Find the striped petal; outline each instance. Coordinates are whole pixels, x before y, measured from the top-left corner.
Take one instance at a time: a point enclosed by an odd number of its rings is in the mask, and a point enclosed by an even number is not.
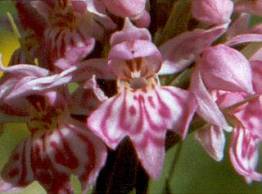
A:
[[[160,167],[152,166],[152,159],[159,158],[159,164],[162,164],[162,160],[164,157],[164,141],[167,128],[168,129],[172,129],[180,134],[184,137],[186,134],[188,126],[196,109],[193,96],[183,90],[171,87],[159,87],[154,90],[145,91],[141,90],[137,90],[133,92],[125,90],[120,94],[107,100],[96,110],[92,113],[88,119],[88,127],[92,130],[100,137],[101,137],[108,146],[114,149],[125,136],[129,136],[133,142],[139,157],[144,167],[150,175],[151,177],[156,178],[160,173]],[[153,157],[148,153],[155,154]]]
[[[84,193],[88,191],[89,186],[94,184],[100,170],[103,166],[107,157],[106,149],[102,142],[95,136],[80,124],[75,122],[70,122],[69,119],[67,124],[58,129],[40,134],[26,140],[18,146],[5,167],[2,174],[5,182],[3,190],[7,188],[7,183],[11,183],[15,187],[23,187],[29,185],[33,180],[37,180],[50,194],[65,193],[74,193],[70,184],[70,175],[73,174],[77,176],[81,182],[82,190]]]
[[[100,170],[103,166],[105,162],[107,154],[106,149],[102,142],[95,136],[80,124],[75,122],[73,123],[64,125],[63,127],[55,131],[51,134],[46,137],[46,141],[43,141],[46,147],[46,151],[55,169],[62,174],[66,174],[68,178],[71,173],[77,176],[81,182],[82,190],[84,193],[88,190],[89,186],[94,184]]]
[[[257,172],[256,171],[255,169],[257,165],[258,161],[258,145],[259,141],[249,130],[242,128],[236,128],[233,133],[232,139],[229,152],[230,152],[230,158],[234,168],[240,175],[244,176],[245,180],[249,183],[255,180],[256,181],[261,181],[262,179],[262,174]]]
[[[29,138],[19,144],[15,149],[10,157],[8,162],[4,167],[1,174],[2,178],[6,183],[2,185],[1,184],[0,191],[3,192],[7,189],[7,183],[9,183],[9,189],[17,187],[22,187],[26,186],[32,182],[33,182],[34,178],[32,166],[31,153],[31,146],[32,140]]]
[[[81,60],[87,56],[93,49],[95,45],[95,39],[82,32],[74,30],[74,31],[57,29],[55,28],[50,29],[45,31],[45,38],[46,42],[45,45],[45,49],[47,49],[49,58],[50,58],[51,62],[56,62],[57,66],[61,69],[65,69],[71,67],[73,62],[74,63]]]

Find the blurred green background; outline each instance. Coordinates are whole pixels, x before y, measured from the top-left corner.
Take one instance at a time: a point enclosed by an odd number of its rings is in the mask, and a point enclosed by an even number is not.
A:
[[[193,135],[190,135],[183,143],[182,147],[175,169],[171,170],[171,165],[177,148],[175,147],[169,150],[166,158],[166,162],[162,177],[157,181],[150,182],[149,194],[160,194],[164,192],[165,179],[171,172],[172,178],[170,181],[170,186],[171,194],[262,194],[262,183],[254,183],[247,185],[244,181],[244,179],[236,174],[228,159],[228,151],[225,152],[225,159],[221,162],[216,162],[207,156],[199,144],[194,140]],[[3,53],[4,64],[7,64],[13,50],[19,46],[18,41],[7,22],[6,13],[8,11],[15,15],[14,7],[12,5],[8,0],[0,0],[0,53]],[[10,124],[5,127],[4,134],[0,137],[0,169],[3,166],[11,152],[17,144],[19,142],[28,135],[26,128],[23,124]],[[37,182],[29,186],[20,193],[24,194],[45,194],[45,192]],[[79,185],[75,178],[72,178],[77,193],[79,193]],[[260,162],[262,166],[262,158]]]

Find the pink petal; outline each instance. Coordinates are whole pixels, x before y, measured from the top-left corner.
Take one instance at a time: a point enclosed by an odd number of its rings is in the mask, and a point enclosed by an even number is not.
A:
[[[257,181],[261,181],[262,179],[262,174],[255,171],[256,165],[257,167],[258,157],[258,139],[254,136],[252,134],[248,129],[236,128],[234,131],[231,144],[230,147],[230,158],[234,168],[240,175],[244,176],[247,182],[249,183],[254,180]]]
[[[247,105],[242,108],[243,109],[234,115],[240,120],[242,125],[251,132],[252,132],[252,134],[262,139],[262,127],[261,129],[262,123],[261,117],[262,111],[262,96],[257,96],[259,97],[255,98],[254,99],[249,101]]]
[[[91,114],[87,121],[88,127],[98,135],[109,146],[114,149],[125,136],[129,136],[136,147],[139,158],[150,176],[156,178],[160,173],[161,166],[154,170],[155,165],[151,166],[154,159],[158,158],[159,160],[157,164],[162,164],[164,149],[164,139],[167,129],[172,129],[180,134],[184,137],[187,133],[187,129],[196,108],[192,95],[183,90],[171,87],[158,87],[154,90],[145,91],[141,90],[137,90],[133,92],[125,90],[120,94],[107,100],[96,110]],[[154,154],[156,155],[149,155],[149,153]]]
[[[222,160],[224,155],[225,137],[223,130],[223,129],[220,128],[215,126],[210,126],[210,127],[197,130],[195,134],[195,136],[198,141],[209,155],[211,157],[215,160],[217,161],[221,161]]]
[[[224,45],[219,45],[217,46],[211,47],[207,49],[203,52],[203,55],[199,65],[201,73],[203,80],[209,89],[214,89],[219,90],[219,89],[236,92],[242,92],[253,93],[252,81],[251,68],[249,63],[245,56],[236,50]]]
[[[219,91],[213,91],[212,94],[216,98],[216,102],[222,110],[223,109],[224,109],[234,105],[235,104],[240,102],[244,100],[247,96],[247,94],[242,92],[229,92],[221,90]],[[239,108],[241,108],[240,106]],[[235,108],[234,110],[236,110]]]
[[[150,134],[165,133],[167,128],[182,131],[186,130],[187,124],[182,124],[187,123],[187,115],[190,119],[192,113],[189,114],[190,116],[186,114],[188,110],[183,110],[186,100],[191,97],[182,90],[166,87],[155,90],[144,92],[139,90],[135,92],[125,91],[122,93],[105,101],[98,109],[91,114],[88,120],[88,126],[112,148],[114,149],[124,136],[128,135],[131,137],[145,131],[151,131]],[[184,120],[180,120],[182,117]]]
[[[149,11],[144,10],[141,14],[133,18],[131,18],[132,20],[136,25],[137,26],[141,28],[148,28],[150,25],[151,21],[151,17],[149,13],[147,12]]]
[[[87,6],[87,11],[91,13],[93,18],[94,18],[95,23],[99,23],[98,24],[103,26],[103,29],[104,27],[106,31],[112,31],[116,29],[117,27],[117,26],[113,21],[107,14],[105,6],[103,2],[99,0],[80,0],[85,2]],[[97,33],[97,30],[94,29],[94,33]]]
[[[58,60],[63,60],[65,61],[63,66],[58,66],[59,68],[64,69],[68,68],[73,64],[71,63],[77,62],[85,58],[94,49],[95,43],[95,39],[92,37],[88,36],[89,34],[78,29],[73,31],[72,32],[65,29],[58,29],[48,28],[45,32],[45,46],[48,52],[48,55],[50,59],[53,63],[57,61]],[[56,63],[59,64],[63,64],[61,63]]]
[[[137,15],[141,13],[145,8],[146,0],[103,0],[104,4],[105,4],[107,9],[113,14],[117,16],[124,17],[132,17]]]
[[[136,41],[124,42],[113,46],[109,54],[109,64],[112,70],[118,78],[125,77],[126,77],[126,75],[131,73],[131,69],[128,68],[128,61],[136,60],[137,58],[139,64],[137,64],[138,68],[140,65],[143,70],[142,74],[146,77],[152,76],[157,72],[159,71],[162,61],[161,55],[159,51],[155,45],[152,42],[143,40],[134,40]]]
[[[230,22],[230,18],[233,11],[233,2],[230,0],[193,0],[192,3],[192,11],[193,17],[197,19],[198,20],[211,25],[216,25],[220,24],[229,23]]]
[[[6,100],[18,99],[18,97],[28,96],[29,95],[42,93],[48,90],[52,90],[58,87],[64,87],[64,85],[69,83],[73,81],[72,74],[76,71],[77,67],[72,67],[58,74],[50,75],[52,76],[38,77],[26,76],[19,79],[17,82],[13,83],[12,89],[9,92],[5,97]]]
[[[223,114],[220,110],[218,106],[215,102],[211,95],[204,84],[202,78],[198,69],[195,69],[192,76],[190,89],[195,96],[198,104],[198,109],[197,111],[199,115],[209,123],[213,125],[215,125],[223,129],[227,130],[231,129],[227,122]]]
[[[54,169],[61,174],[65,174],[69,178],[71,173],[77,176],[81,183],[83,194],[89,189],[89,186],[94,184],[100,170],[104,166],[107,154],[106,148],[102,142],[95,136],[83,126],[79,122],[74,122],[69,121],[69,123],[58,129],[51,134],[46,137],[46,140],[43,139],[46,147],[46,152],[52,163]]]
[[[123,29],[120,31],[115,32],[111,37],[110,42],[111,46],[112,46],[125,41],[145,40],[151,41],[151,36],[149,32],[146,28],[138,28],[133,25],[127,17],[125,20],[125,23]]]
[[[0,71],[7,73],[12,74],[15,76],[21,75],[26,76],[35,76],[39,77],[46,76],[49,74],[49,71],[46,69],[33,65],[23,64],[15,65],[8,67],[4,67],[2,64],[2,58],[0,55]]]
[[[172,123],[170,128],[168,125],[168,129],[170,129],[174,131],[180,135],[183,140],[186,137],[190,124],[195,113],[197,108],[197,103],[195,98],[194,95],[187,91],[178,88],[165,86],[166,87],[161,87],[158,92],[161,98],[161,99],[165,99],[164,102],[166,103],[166,107],[169,107],[172,113]]]
[[[249,34],[244,34],[238,35],[234,37],[225,43],[225,45],[229,46],[233,47],[231,46],[236,46],[240,44],[243,44],[253,42],[262,42],[262,34],[258,34],[248,33]]]
[[[163,64],[159,73],[162,74],[171,74],[176,73],[182,70],[191,64],[195,59],[205,48],[209,46],[219,37],[226,31],[226,27],[227,26],[223,25],[212,28],[208,30],[197,29],[193,31],[183,33],[167,41],[167,42],[160,46],[160,50],[162,54],[163,60]],[[194,42],[194,44],[191,43]]]
[[[145,133],[139,138],[133,138],[132,141],[134,142],[134,146],[136,150],[138,157],[141,162],[142,165],[151,178],[156,179],[160,177],[162,170],[164,162],[165,154],[165,134],[160,135],[156,137],[153,137],[149,134]]]

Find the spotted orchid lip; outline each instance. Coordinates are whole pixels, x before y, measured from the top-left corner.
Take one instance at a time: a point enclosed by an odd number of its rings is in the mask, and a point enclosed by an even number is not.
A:
[[[28,138],[18,145],[14,151],[2,174],[3,181],[11,182],[18,187],[31,183],[34,180],[38,180],[43,187],[49,192],[55,193],[64,192],[72,193],[72,188],[70,184],[70,174],[73,173],[78,177],[82,185],[82,191],[86,192],[90,184],[93,184],[100,170],[104,164],[106,159],[106,148],[100,140],[87,130],[83,130],[83,126],[80,126],[74,122],[74,123],[68,123],[53,131],[47,133],[45,132],[40,135]],[[0,189],[7,189],[8,184],[0,185]]]

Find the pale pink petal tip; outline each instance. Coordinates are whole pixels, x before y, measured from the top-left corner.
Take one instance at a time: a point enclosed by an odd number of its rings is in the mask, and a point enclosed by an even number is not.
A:
[[[222,160],[224,155],[225,137],[223,130],[218,127],[214,126],[212,126],[208,128],[198,129],[200,130],[196,131],[195,136],[198,141],[203,147],[209,155],[211,157],[215,160],[217,161],[221,161]]]

